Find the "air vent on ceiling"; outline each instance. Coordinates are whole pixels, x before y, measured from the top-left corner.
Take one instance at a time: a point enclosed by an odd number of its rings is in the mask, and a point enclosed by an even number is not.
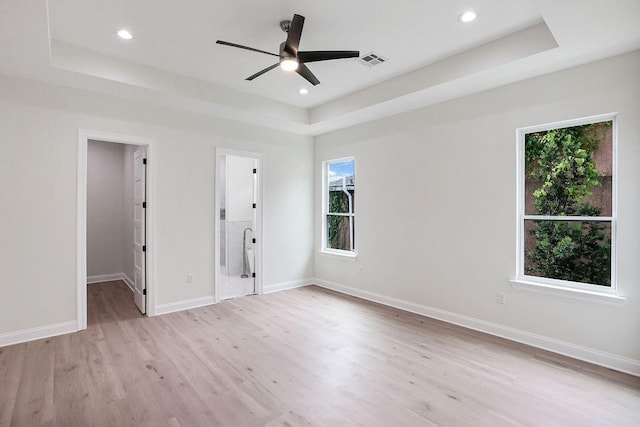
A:
[[[371,67],[385,62],[389,60],[375,53],[371,52],[358,59],[358,61],[364,65],[369,66]]]

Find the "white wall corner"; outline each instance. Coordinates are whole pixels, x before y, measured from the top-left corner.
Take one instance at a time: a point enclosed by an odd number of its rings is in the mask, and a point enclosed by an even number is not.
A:
[[[155,310],[153,316],[165,314],[185,310],[201,307],[213,304],[215,304],[215,298],[212,296],[203,297],[185,300],[169,303],[156,305]]]
[[[563,341],[498,324],[419,304],[355,288],[316,278],[313,283],[321,287],[413,313],[471,329],[570,357],[636,376],[640,376],[640,360],[631,359]]]
[[[263,294],[268,294],[286,290],[298,288],[306,286],[313,284],[315,279],[311,278],[302,279],[291,281],[279,283],[267,285],[264,286],[263,290]]]
[[[77,320],[74,320],[55,324],[43,326],[5,333],[0,334],[0,347],[32,341],[40,339],[52,337],[78,331],[77,325]]]

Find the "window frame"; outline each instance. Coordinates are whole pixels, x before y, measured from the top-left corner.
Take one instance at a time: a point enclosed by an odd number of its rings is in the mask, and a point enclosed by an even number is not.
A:
[[[617,294],[617,173],[617,112],[592,116],[520,128],[516,128],[517,145],[517,209],[516,213],[517,233],[516,279],[511,283],[528,286],[537,286],[548,289],[555,289],[566,291],[613,296]],[[526,181],[525,152],[525,136],[530,133],[562,128],[598,123],[612,121],[612,175],[611,216],[588,217],[580,216],[561,216],[527,215],[525,211],[525,202],[526,194],[525,185]],[[610,223],[611,233],[611,277],[610,286],[597,285],[529,275],[525,274],[525,224],[526,220],[556,220],[560,221],[605,222]]]
[[[354,190],[357,188],[357,182],[356,161],[355,156],[349,156],[328,160],[322,161],[322,214],[321,253],[351,258],[355,258],[357,255],[355,241],[356,230],[355,225],[355,220],[356,214],[354,208],[352,213],[333,213],[329,212],[329,203],[328,192],[329,180],[328,173],[329,165],[333,163],[337,163],[349,161],[353,161],[354,177]],[[350,240],[352,250],[346,250],[331,248],[327,246],[328,232],[327,234],[328,222],[327,220],[329,215],[352,217],[352,232]],[[355,207],[356,191],[354,191],[354,199],[353,205]]]

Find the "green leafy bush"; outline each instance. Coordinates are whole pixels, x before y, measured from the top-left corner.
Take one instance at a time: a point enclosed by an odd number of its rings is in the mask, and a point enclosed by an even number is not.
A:
[[[525,138],[525,156],[527,179],[538,187],[532,192],[537,215],[560,216],[599,216],[602,210],[588,201],[595,187],[601,186],[600,179],[602,175],[597,168],[593,157],[600,144],[598,132],[611,125],[603,123],[557,129],[527,134]],[[534,238],[535,247],[527,251],[526,273],[532,275],[564,280],[610,286],[611,268],[611,249],[610,226],[608,222],[537,220],[526,232]]]

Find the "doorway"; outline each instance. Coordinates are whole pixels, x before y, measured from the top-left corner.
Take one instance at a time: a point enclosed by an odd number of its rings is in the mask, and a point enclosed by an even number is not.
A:
[[[216,261],[216,276],[215,289],[216,301],[261,293],[261,238],[260,234],[261,226],[260,179],[260,154],[218,149],[216,168],[217,172],[216,187]]]
[[[153,315],[156,309],[152,303],[153,277],[153,172],[152,161],[154,141],[146,138],[93,131],[79,130],[78,149],[78,212],[77,267],[78,271],[77,288],[77,313],[78,329],[85,329],[87,325],[87,284],[121,280],[131,289],[130,299],[140,313]]]

